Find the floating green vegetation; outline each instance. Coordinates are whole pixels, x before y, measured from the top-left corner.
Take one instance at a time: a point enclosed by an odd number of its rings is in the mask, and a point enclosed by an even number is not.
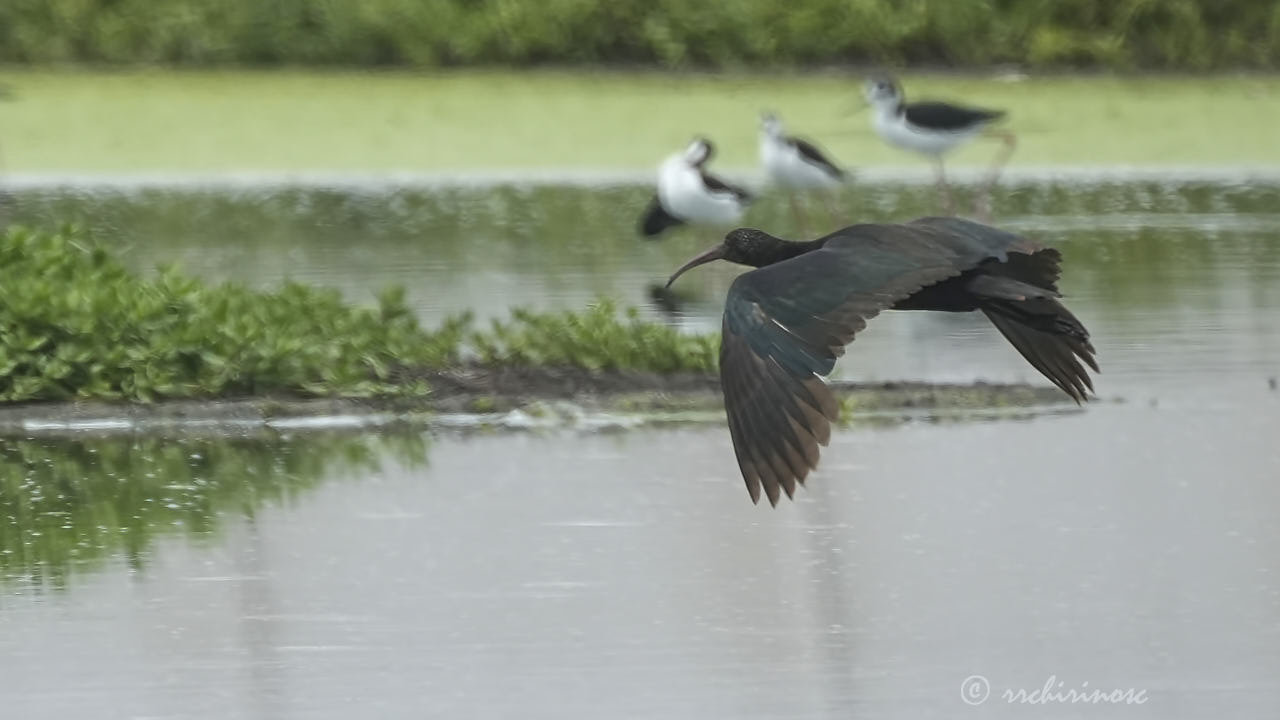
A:
[[[387,291],[373,310],[345,305],[337,291],[289,283],[266,293],[231,283],[211,285],[167,267],[151,278],[139,278],[106,251],[71,232],[45,233],[12,228],[0,242],[0,401],[18,401],[87,398],[149,401],[164,397],[214,397],[279,393],[310,395],[368,396],[427,392],[425,385],[397,383],[391,378],[398,365],[436,365],[454,360],[463,325],[451,322],[435,333],[422,332],[399,292]]]
[[[37,585],[62,587],[73,572],[92,568],[107,558],[121,555],[135,568],[143,568],[150,548],[162,535],[185,533],[195,537],[213,537],[229,517],[253,517],[262,507],[288,503],[325,480],[379,470],[383,456],[412,467],[426,463],[427,447],[423,434],[353,435],[322,433],[285,437],[272,434],[241,438],[104,438],[5,441],[0,447],[0,581],[22,580]]]
[[[267,292],[232,283],[210,284],[167,266],[150,278],[132,273],[110,253],[74,232],[44,233],[14,228],[0,238],[0,402],[94,399],[148,402],[168,398],[208,398],[276,395],[314,397],[425,396],[429,391],[421,372],[459,366],[465,354],[474,353],[486,366],[555,365],[595,370],[712,371],[715,367],[715,337],[682,335],[672,328],[640,320],[633,309],[620,316],[612,303],[602,302],[583,311],[540,314],[517,310],[509,323],[496,323],[490,333],[472,331],[469,316],[452,317],[436,330],[423,330],[398,287],[383,291],[375,308],[352,307],[334,290],[289,283]]]
[[[620,320],[613,302],[601,301],[580,312],[538,313],[515,309],[509,322],[493,320],[491,332],[473,334],[472,339],[481,364],[491,366],[569,366],[592,370],[639,370],[663,373],[690,371],[712,373],[718,368],[719,337],[712,335],[684,335],[671,327],[642,320],[634,308],[626,308]]]

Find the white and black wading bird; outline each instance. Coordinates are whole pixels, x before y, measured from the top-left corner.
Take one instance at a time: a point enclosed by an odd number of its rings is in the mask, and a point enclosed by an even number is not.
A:
[[[797,193],[809,191],[825,191],[824,197],[833,225],[838,223],[833,192],[847,181],[848,174],[812,143],[804,139],[787,135],[783,123],[775,114],[765,112],[761,116],[759,147],[760,160],[771,183],[787,191],[793,212],[802,231],[805,224],[802,210],[797,199]]]
[[[668,157],[660,166],[656,193],[641,219],[640,232],[647,237],[656,237],[669,228],[685,224],[724,227],[738,225],[747,205],[753,200],[752,195],[745,190],[728,183],[707,172],[706,165],[715,153],[714,145],[707,139],[699,137],[693,140],[683,152]]]
[[[1006,116],[1005,111],[981,109],[933,101],[907,102],[900,84],[890,76],[871,78],[864,87],[865,98],[872,109],[872,124],[875,131],[885,142],[893,146],[925,155],[933,161],[945,213],[954,213],[955,209],[943,164],[943,156],[957,147],[981,135],[989,135],[999,138],[1004,144],[992,167],[991,174],[980,195],[980,201],[990,190],[1015,147],[1016,139],[1009,131],[993,131],[992,126]],[[979,216],[986,212],[979,209]]]

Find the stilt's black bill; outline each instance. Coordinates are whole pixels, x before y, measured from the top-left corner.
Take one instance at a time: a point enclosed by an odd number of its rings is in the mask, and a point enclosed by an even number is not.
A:
[[[721,259],[726,255],[726,246],[722,243],[695,257],[679,268],[669,279],[666,284],[668,288],[673,284],[678,277],[687,271],[697,266]]]

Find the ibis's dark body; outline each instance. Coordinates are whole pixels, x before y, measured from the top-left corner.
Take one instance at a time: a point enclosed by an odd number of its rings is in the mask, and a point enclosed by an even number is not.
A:
[[[681,270],[719,258],[758,268],[739,276],[730,287],[724,312],[720,370],[727,415],[738,461],[753,500],[763,491],[774,504],[785,491],[789,496],[818,461],[818,447],[829,441],[830,423],[838,418],[838,404],[820,376],[827,375],[854,336],[881,310],[981,311],[1033,366],[1079,403],[1093,387],[1085,366],[1097,371],[1093,348],[1083,325],[1058,301],[1059,253],[998,229],[955,218],[926,218],[905,224],[854,225],[808,243],[787,242],[753,229],[731,231],[723,244],[690,262]]]

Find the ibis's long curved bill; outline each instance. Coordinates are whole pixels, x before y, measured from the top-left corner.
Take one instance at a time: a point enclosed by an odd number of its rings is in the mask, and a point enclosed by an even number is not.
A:
[[[667,282],[665,287],[669,288],[680,275],[697,266],[721,259],[725,256],[726,250],[725,244],[721,243],[690,260],[673,273]]]

